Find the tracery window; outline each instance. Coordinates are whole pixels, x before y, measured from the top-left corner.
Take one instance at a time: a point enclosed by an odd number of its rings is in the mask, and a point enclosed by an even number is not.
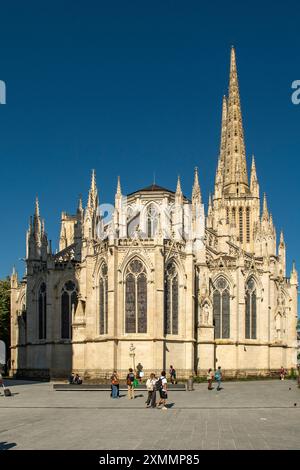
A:
[[[248,244],[250,241],[250,209],[251,208],[247,207],[246,212],[246,240]]]
[[[148,238],[152,238],[154,237],[156,233],[157,225],[158,215],[156,207],[152,204],[150,204],[147,209],[147,213],[146,222],[147,223],[146,230],[147,236]]]
[[[72,335],[71,332],[72,312],[76,310],[78,301],[78,293],[76,285],[73,281],[69,280],[64,285],[61,292],[61,339],[71,339]]]
[[[243,242],[243,210],[240,206],[239,211],[239,241],[242,242]]]
[[[219,277],[216,282],[214,286],[213,299],[213,313],[215,332],[215,338],[230,338],[230,297],[229,286],[227,280],[223,277]]]
[[[125,333],[147,333],[147,278],[145,266],[139,259],[134,259],[128,265],[125,277]]]
[[[234,206],[232,209],[232,224],[235,228],[236,224],[236,210]]]
[[[245,308],[245,339],[257,339],[257,302],[256,285],[254,280],[252,277],[247,281],[246,285]]]
[[[99,326],[100,334],[107,334],[108,330],[108,271],[107,264],[103,263],[100,270],[99,289],[100,322]]]
[[[164,314],[165,322],[164,320],[165,328],[165,334],[169,334],[178,335],[178,275],[175,263],[173,261],[168,264],[166,269],[165,276],[165,293],[164,298],[165,302],[165,316]]]
[[[46,284],[43,282],[40,286],[38,296],[38,325],[39,339],[46,339],[47,335],[47,305]]]

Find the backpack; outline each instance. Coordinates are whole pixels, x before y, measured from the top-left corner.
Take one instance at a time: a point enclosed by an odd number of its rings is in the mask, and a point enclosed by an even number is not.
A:
[[[162,379],[160,378],[156,381],[155,386],[155,390],[158,391],[162,389]]]
[[[133,385],[133,384],[135,378],[133,373],[129,373],[127,376],[127,385]]]

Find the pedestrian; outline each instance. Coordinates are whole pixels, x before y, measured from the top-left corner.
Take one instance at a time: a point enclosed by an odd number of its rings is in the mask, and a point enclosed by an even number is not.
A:
[[[146,386],[148,393],[147,401],[146,402],[147,408],[152,407],[153,407],[153,394],[157,395],[156,394],[155,385],[156,382],[155,375],[154,373],[151,373],[146,383]]]
[[[137,375],[136,373],[137,378],[139,381],[140,382],[141,382],[144,375],[143,368],[142,364],[140,363],[139,362],[136,368],[137,368]]]
[[[69,384],[74,384],[74,382],[75,376],[73,372],[69,377]]]
[[[166,373],[167,372],[163,371],[161,372],[161,376],[156,383],[156,390],[159,390],[160,395],[160,399],[157,405],[158,408],[161,405],[163,405],[161,409],[163,410],[167,410],[166,403],[167,398],[168,400],[168,395]]]
[[[214,375],[216,381],[218,385],[217,387],[217,391],[221,390],[221,386],[222,374],[221,366],[219,366],[215,373],[215,377]]]
[[[286,372],[284,368],[283,367],[282,365],[279,372],[280,377],[280,381],[281,380],[283,381],[285,378]]]
[[[213,389],[212,384],[214,376],[212,369],[210,368],[208,371],[207,376],[208,386],[208,390],[212,390]]]
[[[172,365],[170,365],[169,373],[170,377],[170,380],[172,384],[176,384],[177,383],[176,378],[176,371]]]
[[[114,371],[111,377],[111,396],[113,399],[118,398],[119,398],[118,393],[119,379],[118,375],[116,371]]]
[[[127,377],[128,395],[128,399],[134,399],[134,384],[135,376],[132,368],[129,368],[129,374],[128,372]]]
[[[82,380],[80,376],[78,375],[80,374],[76,374],[74,378],[74,383],[78,385],[81,385],[82,384]]]

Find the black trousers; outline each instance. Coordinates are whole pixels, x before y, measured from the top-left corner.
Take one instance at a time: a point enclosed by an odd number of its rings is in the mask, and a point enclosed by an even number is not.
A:
[[[148,395],[146,403],[148,405],[150,404],[152,397],[153,391],[148,391]]]

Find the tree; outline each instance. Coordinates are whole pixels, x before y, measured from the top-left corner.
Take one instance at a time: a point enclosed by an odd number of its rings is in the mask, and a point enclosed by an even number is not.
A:
[[[10,344],[10,282],[9,278],[4,280],[0,280],[0,339],[4,341],[7,347],[7,351]]]

